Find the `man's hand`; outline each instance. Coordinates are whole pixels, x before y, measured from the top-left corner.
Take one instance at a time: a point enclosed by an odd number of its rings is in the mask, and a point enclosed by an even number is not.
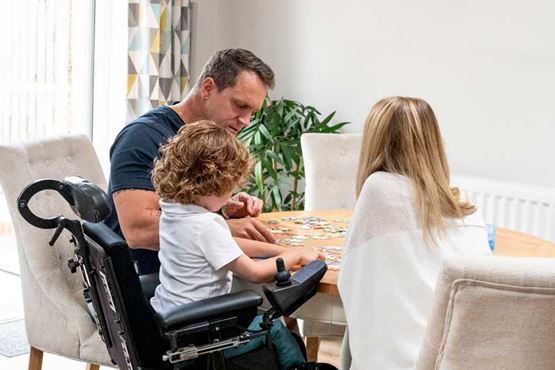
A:
[[[267,227],[261,222],[255,219],[248,217],[237,219],[230,219],[226,220],[229,227],[233,236],[240,238],[255,240],[272,243],[276,243],[276,240],[268,227]]]
[[[242,218],[247,216],[256,217],[261,213],[263,205],[263,201],[256,197],[250,195],[244,192],[240,192],[231,198],[222,208],[222,214],[227,218]]]

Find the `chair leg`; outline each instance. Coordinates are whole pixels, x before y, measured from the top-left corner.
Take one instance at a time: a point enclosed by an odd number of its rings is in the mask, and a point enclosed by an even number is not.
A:
[[[28,369],[31,370],[41,370],[42,367],[43,351],[31,346],[30,349],[29,362]]]
[[[299,334],[299,328],[298,323],[296,318],[288,317],[283,317],[284,320],[287,328],[292,332]]]
[[[308,361],[317,361],[318,354],[320,342],[320,338],[318,337],[306,337],[306,341],[307,353]]]
[[[87,363],[86,370],[99,370],[99,367],[101,367],[97,364],[95,364]]]

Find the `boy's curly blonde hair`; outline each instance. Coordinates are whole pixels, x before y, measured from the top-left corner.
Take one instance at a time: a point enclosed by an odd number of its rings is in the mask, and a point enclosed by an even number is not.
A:
[[[222,127],[211,121],[202,120],[194,123],[184,125],[176,135],[160,148],[159,156],[154,162],[154,168],[152,172],[152,180],[155,190],[159,196],[165,199],[185,204],[195,203],[199,197],[212,195],[221,196],[231,191],[242,183],[250,173],[251,161],[247,149],[231,134]]]

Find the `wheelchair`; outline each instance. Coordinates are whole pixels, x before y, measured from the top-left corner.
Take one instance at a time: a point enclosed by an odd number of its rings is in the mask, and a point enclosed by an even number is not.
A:
[[[182,305],[157,314],[150,305],[149,301],[158,282],[157,274],[138,277],[127,243],[102,222],[111,212],[108,195],[96,185],[78,177],[67,177],[60,181],[51,179],[38,180],[28,185],[18,197],[18,208],[23,218],[35,227],[55,230],[49,244],[53,246],[63,230],[68,230],[75,248],[73,257],[66,263],[73,274],[79,270],[82,276],[85,301],[114,364],[121,369],[209,369],[214,370],[279,369],[277,358],[268,334],[274,319],[290,315],[316,293],[318,284],[328,268],[324,261],[315,261],[305,266],[292,276],[283,268],[283,261],[278,260],[275,284],[263,286],[263,292],[272,306],[264,313],[260,330],[248,331],[248,326],[256,315],[263,300],[260,295],[252,291],[242,291]],[[52,218],[41,218],[33,213],[28,205],[32,197],[43,190],[55,190],[68,202],[78,219],[71,219],[62,215]],[[245,344],[261,336],[266,336],[266,344],[260,348],[237,357],[226,360],[222,350]],[[328,364],[304,363],[294,368],[329,370],[337,368]],[[301,349],[306,350],[300,340]]]

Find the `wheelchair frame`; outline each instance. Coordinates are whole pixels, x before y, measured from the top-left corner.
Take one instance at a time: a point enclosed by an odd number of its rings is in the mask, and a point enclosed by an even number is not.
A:
[[[167,368],[187,360],[202,359],[213,368],[227,369],[222,350],[250,342],[255,338],[267,335],[274,319],[282,315],[289,315],[316,293],[318,282],[323,276],[327,268],[324,262],[316,261],[304,267],[291,280],[285,271],[281,271],[278,263],[279,280],[275,286],[264,286],[264,292],[272,305],[271,309],[264,313],[260,331],[253,333],[245,330],[256,314],[262,299],[256,292],[248,291],[229,294],[183,305],[162,313],[155,313],[146,298],[126,244],[121,238],[100,221],[106,218],[110,211],[108,196],[94,184],[77,177],[68,177],[61,181],[48,179],[36,181],[25,188],[18,198],[18,208],[24,219],[34,226],[45,229],[56,229],[49,245],[53,245],[64,229],[71,233],[70,241],[75,245],[74,256],[68,260],[68,267],[73,274],[79,268],[82,277],[85,300],[112,360],[121,369],[148,369]],[[39,192],[48,189],[58,191],[79,217],[86,221],[74,220],[61,216],[50,219],[41,218],[32,213],[28,206],[30,199]],[[270,370],[266,362],[265,369]]]

